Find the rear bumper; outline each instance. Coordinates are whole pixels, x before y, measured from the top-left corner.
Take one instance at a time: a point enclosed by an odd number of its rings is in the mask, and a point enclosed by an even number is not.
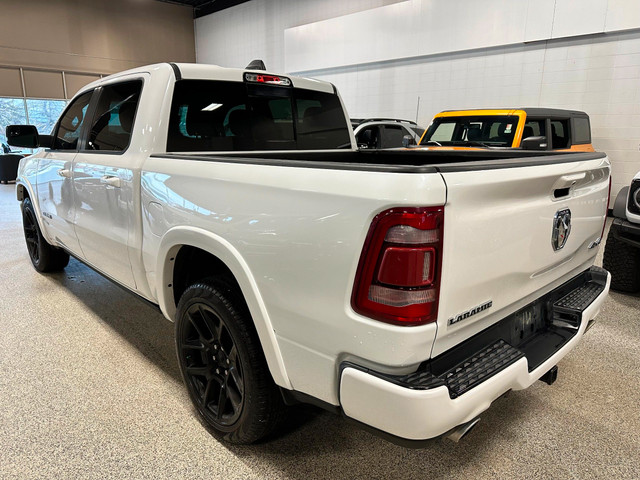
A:
[[[340,404],[346,416],[382,432],[407,440],[424,440],[440,436],[459,425],[472,420],[488,408],[494,400],[510,390],[526,389],[553,367],[577,344],[592,320],[597,316],[608,293],[611,278],[607,271],[593,267],[532,304],[542,305],[544,325],[540,326],[534,335],[518,346],[507,333],[511,316],[475,337],[421,367],[418,372],[402,377],[385,375],[348,363],[342,365],[340,385]],[[571,306],[578,308],[578,313],[571,317]]]

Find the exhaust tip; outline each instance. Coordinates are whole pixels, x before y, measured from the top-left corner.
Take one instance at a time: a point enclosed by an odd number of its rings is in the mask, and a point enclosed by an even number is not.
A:
[[[469,433],[473,430],[474,427],[480,422],[480,416],[468,422],[463,424],[462,424],[454,428],[451,432],[446,435],[446,438],[456,443],[457,443]]]

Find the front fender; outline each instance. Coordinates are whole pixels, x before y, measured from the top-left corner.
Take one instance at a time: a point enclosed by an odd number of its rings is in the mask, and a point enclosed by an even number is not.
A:
[[[27,178],[20,176],[16,180],[16,197],[18,201],[22,202],[27,195],[30,198],[36,214],[36,220],[42,234],[47,241],[51,244],[51,241],[43,224],[42,216],[36,192],[35,186],[31,184]]]
[[[288,389],[292,389],[272,324],[265,305],[249,267],[238,251],[228,241],[208,231],[196,227],[185,226],[171,228],[162,238],[158,252],[156,271],[159,275],[157,292],[159,305],[163,313],[168,319],[175,321],[176,308],[172,285],[176,255],[182,246],[192,246],[203,250],[215,256],[226,265],[233,274],[239,285],[254,322],[270,371],[276,384]]]
[[[612,212],[614,217],[623,219],[627,219],[626,211],[626,207],[628,194],[630,186],[626,186],[620,190],[613,204],[613,210]]]

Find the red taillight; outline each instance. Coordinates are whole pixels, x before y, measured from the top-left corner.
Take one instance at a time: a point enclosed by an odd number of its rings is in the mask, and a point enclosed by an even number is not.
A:
[[[417,325],[436,321],[439,294],[444,213],[444,207],[425,207],[423,208],[397,208],[384,211],[375,217],[370,228],[360,260],[352,298],[352,307],[357,313],[385,322],[403,325]]]

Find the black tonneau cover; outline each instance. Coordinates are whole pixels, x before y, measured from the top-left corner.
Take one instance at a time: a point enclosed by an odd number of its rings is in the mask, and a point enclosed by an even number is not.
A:
[[[176,153],[156,154],[151,157],[184,160],[281,166],[292,167],[410,173],[428,173],[512,168],[539,165],[565,163],[604,158],[606,154],[599,152],[572,153],[548,151],[536,151],[505,149],[503,150],[471,150],[467,151],[429,150],[398,150],[350,151],[344,150],[313,152],[296,151],[215,153]]]

